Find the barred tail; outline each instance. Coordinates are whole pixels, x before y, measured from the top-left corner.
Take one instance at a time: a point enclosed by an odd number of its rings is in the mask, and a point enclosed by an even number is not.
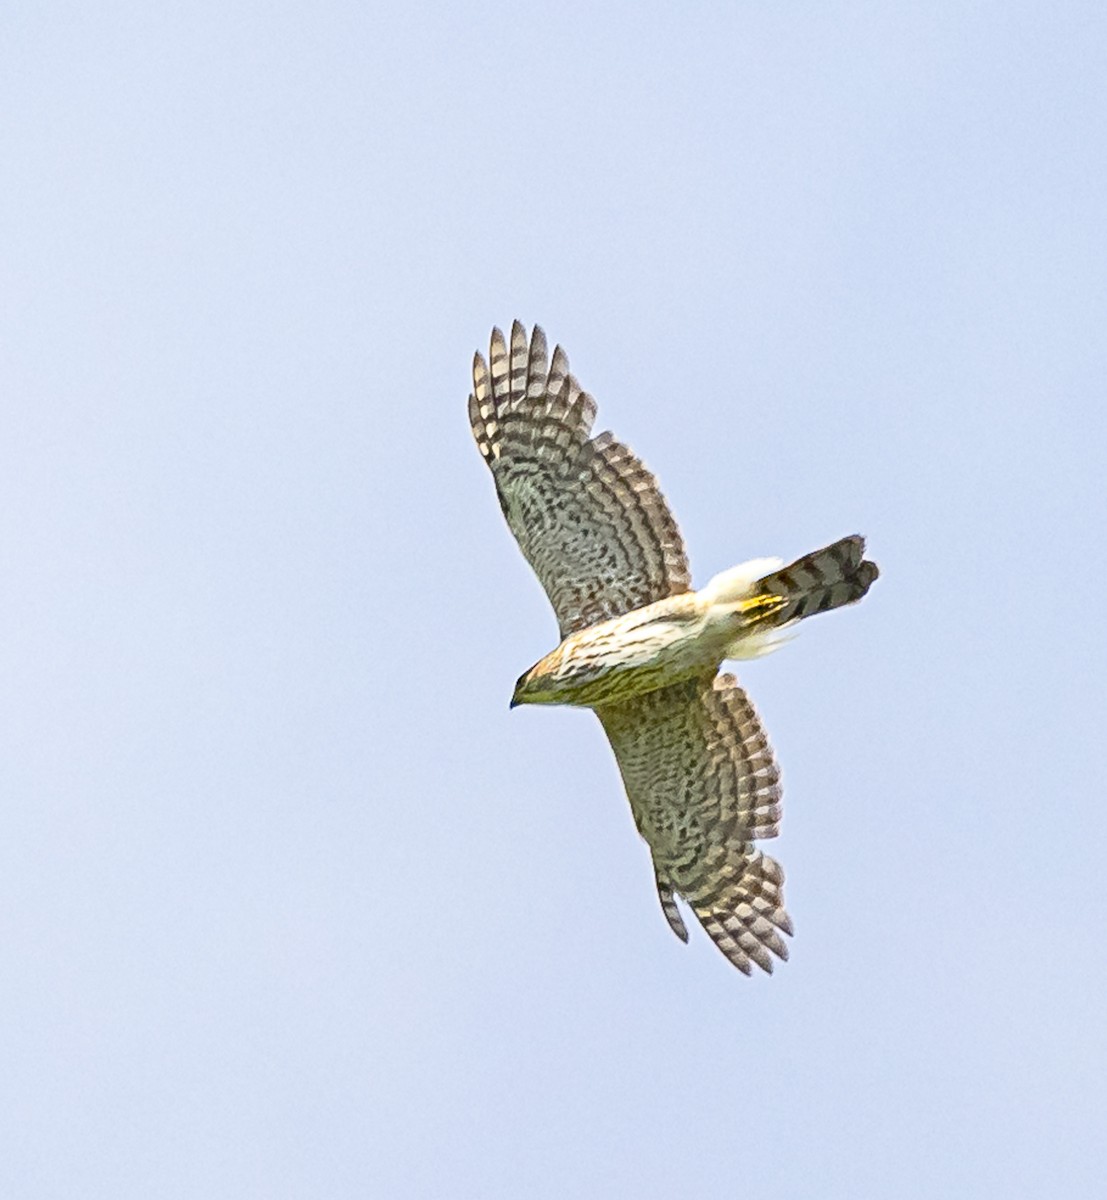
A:
[[[879,571],[875,563],[864,558],[865,539],[859,535],[852,535],[811,553],[782,568],[762,577],[752,590],[753,595],[782,597],[784,603],[773,611],[769,623],[777,627],[860,600],[878,577]]]
[[[726,649],[726,659],[756,658],[776,649],[791,636],[789,628],[801,619],[860,600],[880,573],[875,563],[864,558],[864,538],[855,534],[782,567],[780,559],[759,559],[738,565],[714,577],[698,595],[703,602],[729,620],[737,613],[743,620]]]

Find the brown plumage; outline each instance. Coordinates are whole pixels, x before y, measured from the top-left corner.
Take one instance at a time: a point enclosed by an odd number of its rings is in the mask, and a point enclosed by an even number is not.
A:
[[[590,436],[597,405],[577,384],[559,347],[548,360],[545,336],[536,326],[528,343],[523,326],[516,321],[509,346],[498,329],[493,331],[488,362],[475,355],[469,410],[474,438],[493,475],[504,516],[555,608],[561,644],[520,678],[512,703],[580,704],[595,709],[615,752],[638,830],[650,846],[658,893],[667,921],[682,941],[689,936],[674,897],[683,896],[723,954],[748,975],[754,963],[771,972],[773,957],[786,958],[792,923],[783,905],[781,866],[754,847],[752,840],[777,836],[781,812],[780,774],[758,716],[733,676],[717,674],[722,660],[764,654],[798,620],[859,600],[879,574],[859,536],[850,536],[783,567],[778,560],[758,560],[724,572],[694,593],[681,535],[651,472],[609,433]]]

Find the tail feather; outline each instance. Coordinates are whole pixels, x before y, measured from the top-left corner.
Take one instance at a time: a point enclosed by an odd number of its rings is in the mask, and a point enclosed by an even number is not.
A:
[[[778,627],[861,600],[879,575],[877,564],[864,558],[865,540],[859,535],[852,535],[802,557],[794,562],[761,578],[753,590],[757,595],[776,595],[784,598],[785,604],[771,614],[771,624]]]

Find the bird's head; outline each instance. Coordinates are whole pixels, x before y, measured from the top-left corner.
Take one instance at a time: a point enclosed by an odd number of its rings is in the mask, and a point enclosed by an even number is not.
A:
[[[532,702],[531,697],[532,690],[531,679],[532,671],[528,671],[519,677],[516,683],[509,707],[513,709],[520,705]]]
[[[523,674],[517,681],[510,704],[510,709],[525,704],[559,703],[559,697],[555,689],[555,681],[547,660],[543,659]]]

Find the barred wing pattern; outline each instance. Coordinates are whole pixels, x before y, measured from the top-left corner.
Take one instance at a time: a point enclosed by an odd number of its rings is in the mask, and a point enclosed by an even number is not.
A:
[[[488,364],[478,352],[474,359],[469,415],[474,437],[492,472],[502,510],[515,537],[553,605],[562,638],[598,622],[689,589],[691,577],[681,536],[654,477],[632,453],[609,433],[590,437],[597,405],[570,374],[567,357],[558,346],[548,364],[545,334],[535,325],[528,347],[525,328],[515,321],[509,347],[498,328],[492,332]]]
[[[786,960],[788,948],[780,933],[792,934],[792,923],[783,905],[783,872],[778,863],[752,846],[752,839],[777,836],[781,812],[780,774],[756,711],[731,674],[692,680],[596,710],[615,753],[639,831],[651,848],[661,906],[675,934],[686,942],[688,935],[673,895],[686,898],[713,941],[733,964],[748,975],[754,963],[771,973],[774,955]]]

